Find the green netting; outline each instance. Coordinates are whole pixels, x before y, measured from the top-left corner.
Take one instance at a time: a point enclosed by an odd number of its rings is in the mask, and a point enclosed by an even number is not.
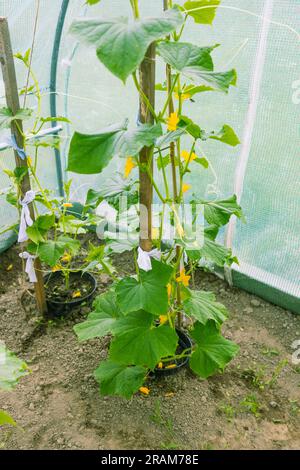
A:
[[[224,70],[233,65],[238,70],[238,88],[231,88],[229,95],[204,93],[193,103],[189,104],[189,114],[203,127],[209,130],[220,128],[225,122],[234,128],[243,142],[242,146],[232,149],[213,141],[203,144],[203,151],[211,163],[213,171],[205,172],[200,170],[191,175],[191,182],[195,193],[225,197],[238,192],[248,223],[233,222],[228,232],[222,234],[225,243],[233,248],[240,261],[233,276],[228,275],[236,284],[296,311],[300,311],[300,251],[299,236],[300,230],[299,95],[296,90],[300,88],[299,45],[300,15],[300,0],[223,0],[222,5],[229,8],[220,8],[213,27],[196,25],[190,20],[183,39],[203,46],[219,43],[223,45],[214,52],[216,67]],[[96,16],[104,12],[108,16],[131,15],[128,0],[104,0],[92,8],[87,7],[82,0],[70,0],[63,29],[62,41],[59,49],[57,79],[57,113],[68,116],[73,124],[63,129],[62,164],[65,170],[69,139],[74,129],[91,133],[106,125],[130,117],[132,123],[136,122],[138,106],[135,90],[129,83],[126,88],[97,61],[93,48],[80,47],[67,33],[71,20],[80,15]],[[37,39],[34,56],[34,65],[45,93],[49,93],[51,60],[55,30],[63,1],[57,0],[41,0]],[[0,14],[9,18],[14,49],[23,51],[31,45],[36,1],[3,0]],[[73,198],[82,202],[87,188],[99,186],[108,177],[117,171],[123,171],[124,162],[114,159],[101,176],[72,175],[75,184]],[[48,185],[58,189],[54,153],[49,151],[40,170]],[[150,16],[162,11],[162,0],[140,0],[142,14]],[[2,197],[0,201],[0,218],[6,222],[14,220],[15,214]],[[13,165],[10,151],[0,155],[1,166]],[[164,64],[157,58],[158,81],[163,80]],[[18,67],[19,84],[23,85],[25,76]],[[8,182],[1,172],[0,187],[5,188]],[[49,101],[45,99],[45,113],[49,113]],[[2,85],[0,79],[0,95],[3,95]],[[237,9],[251,11],[250,15]],[[162,97],[157,93],[158,104]]]

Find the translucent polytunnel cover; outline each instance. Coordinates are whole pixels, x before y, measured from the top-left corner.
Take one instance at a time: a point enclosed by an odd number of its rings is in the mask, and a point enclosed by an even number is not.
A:
[[[221,44],[214,52],[216,67],[220,70],[235,67],[238,73],[237,88],[232,87],[228,95],[203,93],[187,106],[195,121],[208,130],[220,128],[226,123],[233,127],[243,143],[235,148],[225,147],[214,141],[204,142],[201,149],[211,163],[209,171],[197,170],[189,176],[194,192],[210,197],[227,197],[236,192],[241,202],[248,223],[233,220],[226,233],[221,234],[225,244],[232,247],[240,262],[226,275],[234,283],[300,313],[300,173],[299,140],[300,74],[299,60],[300,0],[222,0],[213,26],[200,26],[189,20],[183,39],[201,46]],[[0,15],[8,17],[14,52],[23,52],[32,45],[34,26],[38,6],[37,32],[34,44],[33,65],[43,91],[45,115],[50,113],[50,96],[54,94],[58,115],[68,116],[72,123],[63,127],[60,154],[64,178],[73,177],[73,199],[83,201],[87,189],[100,187],[102,182],[118,171],[123,172],[124,162],[114,158],[103,174],[95,176],[66,175],[66,167],[69,141],[74,129],[92,134],[108,124],[121,121],[128,116],[133,124],[137,120],[138,104],[136,94],[130,80],[125,87],[117,78],[110,74],[98,60],[94,49],[81,46],[68,33],[70,24],[77,16],[130,16],[131,12],[128,0],[104,0],[90,8],[83,0],[62,1],[58,0],[1,0]],[[51,150],[45,150],[40,172],[46,185],[58,190],[57,155]],[[16,214],[2,194],[0,202],[1,224],[8,225],[16,220]],[[162,10],[162,0],[140,0],[142,15],[159,15]],[[14,166],[12,152],[8,150],[0,154],[1,168]],[[26,78],[24,69],[17,63],[18,84],[22,88]],[[157,82],[163,81],[164,65],[157,57]],[[1,171],[0,182],[2,192],[8,185],[8,179]],[[1,105],[5,104],[3,84],[0,79]],[[7,246],[7,232],[1,236],[0,245]],[[156,97],[158,104],[161,98],[158,91]],[[60,43],[60,25],[63,30]]]

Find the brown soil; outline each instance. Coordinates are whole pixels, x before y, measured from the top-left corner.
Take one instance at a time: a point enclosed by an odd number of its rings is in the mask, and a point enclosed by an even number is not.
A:
[[[212,275],[201,272],[196,275],[197,286],[215,292],[219,301],[223,302],[232,313],[224,329],[225,336],[240,344],[240,354],[223,373],[205,381],[199,380],[187,369],[176,375],[149,381],[150,396],[138,394],[129,401],[114,397],[101,397],[98,392],[98,386],[93,377],[93,371],[106,356],[109,338],[79,344],[71,328],[86,317],[90,307],[83,305],[65,320],[42,322],[37,315],[32,298],[23,292],[26,287],[17,253],[17,247],[13,248],[1,256],[0,271],[0,339],[4,339],[7,346],[28,362],[33,373],[21,381],[13,392],[0,392],[0,407],[10,413],[24,430],[0,431],[0,447],[7,449],[236,449],[300,449],[300,367],[292,364],[292,343],[300,337],[300,317],[227,285]],[[98,277],[98,292],[105,291],[109,280],[103,275]],[[121,261],[128,270],[128,258],[124,257]],[[5,271],[11,263],[14,269]]]
[[[80,273],[75,273],[71,272],[69,275],[69,284],[67,289],[66,284],[66,280],[64,276],[58,272],[52,274],[45,284],[46,295],[47,300],[64,303],[72,302],[74,299],[78,299],[83,298],[87,296],[93,291],[93,287],[90,281],[85,279]]]

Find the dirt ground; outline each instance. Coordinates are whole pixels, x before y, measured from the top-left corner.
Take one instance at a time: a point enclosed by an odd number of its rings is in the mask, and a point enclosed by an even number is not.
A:
[[[43,322],[38,318],[33,301],[24,291],[28,286],[23,278],[17,248],[14,247],[0,257],[0,339],[4,340],[8,348],[27,361],[33,373],[23,379],[13,392],[0,392],[0,406],[15,418],[22,429],[0,430],[0,449],[247,449],[300,449],[300,367],[292,364],[292,343],[300,337],[300,317],[235,288],[231,288],[211,274],[199,272],[196,279],[198,287],[215,292],[218,299],[228,307],[232,315],[224,328],[225,336],[240,344],[240,354],[223,373],[202,382],[187,369],[175,376],[149,382],[150,395],[146,397],[138,394],[129,401],[114,397],[101,397],[98,392],[98,386],[93,377],[93,371],[106,356],[109,338],[79,344],[73,330],[74,324],[83,320],[89,311],[88,305],[81,307],[65,320]],[[105,276],[98,276],[98,292],[105,291],[108,281]],[[126,256],[122,261],[127,266]],[[6,270],[12,263],[13,269]]]

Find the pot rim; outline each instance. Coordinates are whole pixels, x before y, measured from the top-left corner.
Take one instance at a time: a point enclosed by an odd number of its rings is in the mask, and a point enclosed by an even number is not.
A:
[[[79,271],[72,271],[71,270],[70,275],[74,275],[78,274],[82,276],[83,277],[88,277],[91,282],[91,286],[92,288],[90,292],[86,294],[82,297],[65,302],[50,299],[46,299],[50,304],[55,305],[75,305],[83,302],[87,299],[94,295],[95,292],[97,288],[97,281],[95,277],[90,273],[87,271],[77,270]],[[44,282],[47,282],[52,276],[56,277],[62,275],[62,271],[60,269],[59,271],[51,272],[45,275],[44,278]]]

